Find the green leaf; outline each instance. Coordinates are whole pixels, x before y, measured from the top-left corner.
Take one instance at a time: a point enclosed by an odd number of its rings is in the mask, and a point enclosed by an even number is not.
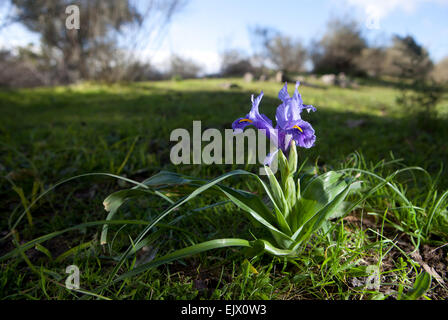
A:
[[[285,185],[284,193],[288,204],[289,208],[294,208],[296,204],[297,200],[297,193],[296,186],[294,180],[292,176],[291,176],[287,178]]]
[[[317,177],[308,182],[305,186],[301,186],[301,196],[299,200],[296,204],[295,216],[291,218],[291,223],[293,227],[293,230],[296,230],[333,200],[337,195],[344,191],[348,184],[343,178],[343,174],[335,171],[330,171]]]
[[[82,230],[87,227],[96,226],[107,224],[118,224],[116,225],[130,224],[147,225],[150,223],[146,221],[132,220],[114,220],[110,221],[103,220],[99,221],[95,221],[83,223],[78,225],[61,230],[50,233],[29,241],[29,242],[19,246],[15,249],[10,251],[2,256],[0,256],[0,262],[12,257],[18,254],[22,251],[24,252],[32,248],[36,245],[49,240],[70,231],[78,230]]]
[[[142,184],[143,184],[150,187],[160,187],[174,185],[179,185],[191,183],[193,180],[197,180],[196,181],[200,179],[190,179],[190,177],[189,177],[172,172],[166,171],[162,171],[143,181]]]
[[[351,202],[347,201],[342,201],[333,211],[329,217],[328,216],[328,220],[332,220],[343,217],[347,212],[353,208],[353,204]],[[353,186],[352,184],[351,191],[352,192],[353,190]]]
[[[159,258],[155,259],[148,263],[143,264],[123,274],[113,281],[117,282],[139,274],[148,270],[167,263],[200,253],[206,251],[220,248],[240,246],[238,247],[250,247],[252,246],[249,241],[242,239],[233,238],[229,239],[217,239],[208,241],[190,246],[165,255]]]
[[[202,192],[215,194],[216,195],[218,191],[226,196],[236,205],[244,211],[249,213],[250,217],[270,230],[281,243],[290,244],[292,240],[289,236],[292,233],[285,219],[276,204],[273,196],[264,182],[256,174],[241,170],[236,170],[232,174],[244,174],[252,176],[256,178],[258,182],[262,184],[274,205],[275,216],[278,218],[275,220],[272,212],[263,202],[260,197],[244,190],[239,190],[228,187],[221,184],[215,184]],[[175,187],[179,185],[189,186],[196,188],[208,185],[210,181],[193,177],[189,177],[170,172],[163,171],[148,179],[143,182],[145,185],[163,188]]]
[[[33,221],[32,216],[30,210],[30,206],[26,197],[24,193],[22,188],[17,186],[13,185],[12,189],[19,195],[22,205],[24,208],[27,216],[28,222],[30,226],[33,226]]]
[[[50,260],[54,260],[53,259],[52,255],[48,249],[41,245],[37,243],[35,246],[35,249],[41,252],[47,256]]]
[[[298,200],[299,201],[301,198],[301,180],[299,177],[297,180],[297,184],[296,199],[297,197],[296,201],[296,205]]]
[[[89,242],[81,243],[81,244],[70,249],[59,255],[55,260],[55,262],[60,262],[64,260],[69,257],[69,256],[74,255],[83,250],[92,246],[93,241],[87,241]]]
[[[149,190],[145,190],[138,188],[133,188],[131,189],[121,190],[111,194],[103,202],[105,210],[109,212],[106,218],[107,222],[113,218],[117,211],[123,203],[130,199],[149,194],[154,194],[154,192]],[[108,224],[104,224],[102,230],[100,240],[100,244],[103,245],[107,243]]]
[[[425,234],[428,236],[430,232],[430,228],[432,224],[432,222],[436,212],[437,212],[444,202],[447,197],[448,199],[448,191],[446,191],[438,200],[436,204],[432,207],[428,215],[427,224],[426,222],[425,230]],[[440,211],[439,214],[440,216]]]
[[[297,254],[295,250],[283,249],[278,248],[274,246],[269,242],[265,240],[261,239],[256,239],[258,240],[253,241],[253,246],[257,246],[258,247],[262,246],[265,252],[272,255],[279,257],[282,257],[293,258],[297,257]]]
[[[284,232],[279,231],[279,230],[267,221],[260,215],[260,211],[255,211],[250,204],[248,200],[252,199],[244,197],[242,192],[238,192],[235,190],[228,188],[224,186],[218,186],[227,196],[230,200],[243,210],[249,213],[253,218],[264,226],[268,228],[270,232],[276,234],[281,239],[289,243],[293,240],[287,235],[292,233],[291,231],[286,223],[283,216],[279,212],[276,219],[280,219],[279,223],[281,228]],[[264,205],[258,197],[256,197],[251,200],[257,200]],[[287,234],[283,233],[286,232]]]
[[[125,259],[133,249],[133,247],[139,243],[146,235],[149,231],[170,213],[185,203],[191,200],[200,194],[218,185],[222,181],[233,176],[242,175],[247,175],[251,176],[256,177],[263,186],[272,200],[272,196],[269,191],[267,187],[261,179],[256,175],[252,173],[242,170],[236,170],[224,174],[210,181],[205,184],[200,186],[188,195],[180,199],[174,203],[166,209],[156,218],[147,226],[144,229],[137,237],[134,242],[134,244],[129,246],[127,250],[123,253],[119,261],[110,274],[109,280],[107,281],[108,285],[124,263]],[[278,233],[282,234],[282,232],[278,230]],[[283,236],[287,237],[286,235]]]
[[[270,224],[275,224],[275,220],[271,211],[258,196],[249,192],[228,187],[221,184],[216,184],[205,190],[203,192],[207,194],[220,195],[225,194],[228,198],[230,194],[233,200],[238,199],[238,203],[234,202],[234,203],[245,211],[251,213],[255,212]],[[193,191],[202,186],[206,186],[210,181],[198,178],[188,177],[175,173],[163,171],[157,174],[153,177],[143,182],[145,184],[149,186],[154,186],[167,189],[181,185],[194,188]],[[252,175],[254,174],[241,170],[236,174],[248,174]],[[244,209],[240,204],[242,203],[244,204]]]
[[[110,177],[133,184],[140,187],[147,188],[147,187],[139,182],[127,178],[112,174],[108,173],[86,173],[88,174],[83,174],[71,177],[67,179],[58,182],[46,190],[44,191],[29,204],[28,208],[23,211],[16,219],[16,220],[13,224],[12,220],[13,214],[11,215],[8,222],[9,228],[11,230],[16,229],[19,224],[23,218],[27,214],[27,210],[29,210],[41,199],[49,193],[56,189],[58,187],[62,185],[77,179],[97,176]],[[1,238],[0,240],[4,240],[6,238]]]
[[[281,150],[280,149],[277,153],[278,161],[278,168],[279,166],[282,182],[286,181],[286,180],[290,175],[289,167],[288,165],[288,161],[285,156]]]
[[[296,250],[300,244],[311,236],[311,234],[318,230],[322,225],[334,212],[340,205],[344,200],[348,194],[351,188],[351,185],[349,185],[341,192],[330,202],[321,210],[317,212],[304,223],[296,232],[293,236],[293,238],[296,242],[293,249]]]
[[[117,170],[115,174],[118,175],[119,175],[125,166],[129,159],[134,149],[136,144],[139,139],[139,136],[136,136],[132,144],[125,157],[125,158],[120,166]]]
[[[268,166],[265,166],[265,170],[267,174],[270,184],[272,192],[275,202],[285,217],[289,214],[289,207],[282,189],[278,181],[275,176],[271,170]]]
[[[288,166],[290,174],[291,175],[293,175],[297,170],[298,156],[297,151],[296,144],[294,140],[292,140],[291,143],[289,151],[288,162]]]
[[[413,288],[406,294],[402,297],[402,300],[416,300],[425,294],[426,291],[428,291],[431,285],[432,279],[430,274],[424,271],[423,272],[419,274],[415,281]]]

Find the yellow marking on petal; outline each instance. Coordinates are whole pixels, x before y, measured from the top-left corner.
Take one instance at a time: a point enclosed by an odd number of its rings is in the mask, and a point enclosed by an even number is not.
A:
[[[241,123],[242,122],[246,122],[253,123],[253,121],[249,119],[245,118],[246,119],[242,119],[238,122]]]
[[[303,132],[302,128],[297,125],[296,125],[294,126],[293,127],[293,128],[297,128],[299,131],[303,133]]]

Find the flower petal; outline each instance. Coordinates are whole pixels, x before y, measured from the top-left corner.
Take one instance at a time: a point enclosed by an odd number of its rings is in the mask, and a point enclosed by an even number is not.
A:
[[[279,91],[278,98],[284,102],[286,102],[289,98],[290,100],[290,97],[287,90],[287,83],[286,81],[282,89]]]
[[[259,105],[261,101],[264,94],[262,90],[259,95],[254,99],[254,95],[251,96],[252,106],[252,107],[249,113],[252,117],[257,117],[255,116],[259,115]]]
[[[287,102],[285,102],[280,105],[277,109],[276,114],[276,120],[279,127],[285,129],[287,128],[287,123],[301,119],[300,113],[301,111],[299,107],[295,101],[291,99]]]
[[[253,120],[250,119],[246,117],[241,117],[243,118],[239,118],[232,123],[232,129],[237,131],[236,133],[242,132],[246,126],[253,124]]]
[[[263,90],[254,100],[253,94],[251,98],[252,103],[252,107],[249,113],[245,117],[239,118],[232,123],[232,127],[236,132],[234,133],[241,133],[247,126],[251,125],[255,126],[258,130],[262,129],[265,130],[266,136],[271,139],[272,138],[276,138],[276,133],[272,125],[272,121],[265,115],[259,113],[259,105],[263,96]]]
[[[278,153],[279,149],[276,149],[276,150],[272,152],[267,155],[264,161],[264,165],[270,166],[276,154]]]
[[[307,110],[308,113],[311,111],[315,112],[316,110],[316,108],[314,106],[310,105],[303,105],[302,108],[303,109]]]
[[[300,83],[301,82],[297,81],[295,86],[295,90],[293,96],[293,100],[297,101],[298,105],[301,106],[303,105],[303,101],[301,96],[298,90],[299,85],[300,87]]]
[[[290,143],[293,137],[292,134],[288,133],[288,131],[277,126],[276,129],[277,129],[278,139],[278,146],[284,153],[286,155],[288,151]]]
[[[307,122],[303,120],[301,120],[296,122],[296,123],[292,128],[287,131],[292,134],[293,138],[296,142],[298,146],[305,148],[311,148],[314,144],[316,139],[315,132],[310,123]]]

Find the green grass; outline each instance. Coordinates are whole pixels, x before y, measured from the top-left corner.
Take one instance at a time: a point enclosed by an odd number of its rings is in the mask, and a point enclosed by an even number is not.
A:
[[[296,264],[286,264],[279,259],[266,256],[248,261],[240,249],[218,249],[154,269],[101,291],[101,297],[113,299],[368,299],[397,298],[409,290],[424,265],[412,254],[412,244],[418,244],[424,262],[435,261],[428,253],[448,242],[448,221],[444,191],[448,186],[446,169],[439,170],[448,157],[447,98],[437,106],[440,116],[434,123],[433,130],[422,131],[411,117],[394,102],[397,92],[393,87],[362,85],[358,90],[332,87],[300,87],[304,103],[317,106],[318,112],[303,115],[313,125],[317,134],[316,147],[301,151],[301,158],[307,157],[323,171],[332,168],[356,167],[385,178],[405,165],[422,167],[429,172],[407,171],[394,176],[390,185],[376,191],[346,219],[338,219],[314,237]],[[215,79],[138,83],[108,86],[93,84],[0,92],[0,110],[2,114],[0,129],[0,191],[0,237],[5,237],[19,214],[40,194],[59,181],[84,173],[107,172],[140,181],[163,169],[211,179],[236,166],[171,165],[169,134],[175,128],[192,129],[192,120],[201,120],[203,128],[229,129],[233,120],[247,113],[250,107],[250,94],[263,90],[265,95],[259,109],[273,119],[278,101],[277,94],[281,84],[266,82],[245,83],[236,79]],[[55,299],[94,298],[93,292],[104,283],[120,255],[142,228],[141,224],[112,225],[109,232],[112,241],[104,247],[99,245],[100,226],[83,226],[46,241],[16,257],[0,262],[0,297],[11,299]],[[25,217],[14,231],[14,236],[0,242],[0,257],[15,248],[12,237],[22,244],[43,235],[93,221],[104,220],[106,215],[102,202],[109,193],[131,185],[106,176],[82,177],[59,186],[27,211]],[[157,234],[143,251],[127,260],[119,273],[124,273],[137,261],[211,239],[236,237],[251,239],[251,233],[259,232],[236,207],[228,203],[211,208],[205,207],[223,199],[199,198],[180,208],[172,218],[179,218],[174,229],[161,225]],[[156,197],[127,203],[116,218],[146,223],[155,218],[166,205]],[[81,293],[65,289],[65,266],[77,264],[81,271]],[[434,279],[427,298],[445,299],[448,291]],[[369,276],[368,266],[376,266],[380,276],[379,288],[364,285]],[[256,192],[255,183],[242,179],[233,179],[232,186]],[[363,175],[363,180],[372,187],[381,181],[373,176]],[[239,88],[227,90],[220,85],[228,80],[237,83]],[[434,251],[445,259],[447,251],[444,247]],[[356,151],[362,153],[362,157],[348,156]],[[357,120],[362,120],[359,126],[349,126]],[[256,171],[256,166],[246,166],[250,170]]]

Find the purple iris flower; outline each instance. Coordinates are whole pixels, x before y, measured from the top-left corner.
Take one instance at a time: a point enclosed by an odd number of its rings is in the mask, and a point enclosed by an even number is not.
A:
[[[265,130],[266,135],[270,138],[275,138],[276,134],[275,130],[272,125],[272,121],[265,115],[259,113],[259,105],[263,96],[263,90],[254,100],[254,95],[251,96],[252,106],[251,110],[245,117],[239,118],[233,122],[232,127],[235,133],[241,133],[247,126],[251,125],[255,126],[258,130]]]
[[[278,96],[282,103],[277,109],[276,114],[276,119],[277,123],[276,128],[279,132],[279,147],[286,153],[289,148],[291,140],[294,139],[297,145],[305,148],[309,148],[313,146],[316,138],[314,129],[312,127],[309,123],[301,119],[301,113],[303,110],[312,111],[317,111],[312,105],[304,105],[300,94],[298,91],[299,82],[296,82],[295,91],[292,98],[289,95],[287,89],[287,82],[280,91]]]
[[[272,121],[263,114],[259,114],[259,105],[263,95],[263,91],[255,100],[252,94],[252,107],[249,113],[244,117],[238,119],[233,122],[232,127],[236,133],[242,132],[245,127],[249,125],[253,125],[258,129],[265,130],[267,136],[275,141],[276,145],[280,149],[287,155],[291,141],[294,139],[297,145],[305,148],[309,148],[313,146],[316,138],[314,129],[312,128],[311,124],[301,119],[301,113],[303,110],[312,111],[317,111],[312,105],[304,105],[302,98],[298,90],[299,82],[296,82],[295,91],[292,98],[289,95],[287,89],[287,82],[280,91],[278,97],[283,103],[277,107],[276,118],[277,123],[275,129],[272,127]],[[266,164],[270,164],[278,149],[269,155],[265,161]]]

